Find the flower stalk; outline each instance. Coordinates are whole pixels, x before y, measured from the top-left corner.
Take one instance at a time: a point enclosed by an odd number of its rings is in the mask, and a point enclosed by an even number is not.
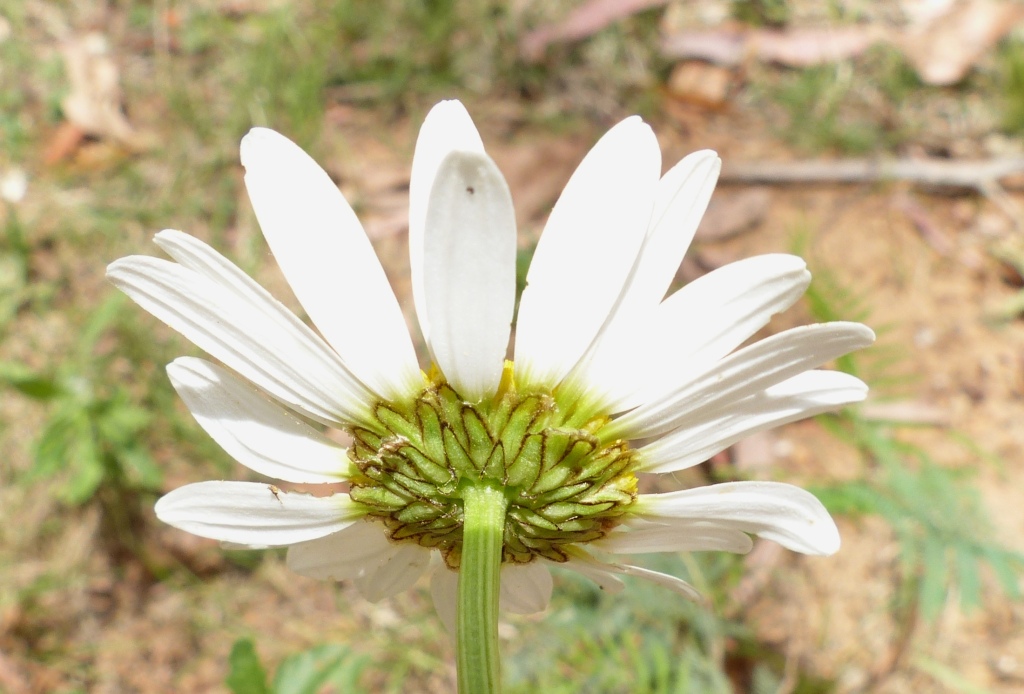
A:
[[[457,655],[458,691],[462,694],[488,694],[500,692],[500,660],[498,646],[498,618],[500,575],[505,518],[508,502],[502,490],[487,484],[478,483],[466,487],[463,493],[464,509],[463,542],[459,574],[456,641]]]

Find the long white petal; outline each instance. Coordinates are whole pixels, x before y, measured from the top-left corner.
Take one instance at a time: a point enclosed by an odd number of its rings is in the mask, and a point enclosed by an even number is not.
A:
[[[516,228],[512,199],[505,181],[497,167],[484,153],[452,152],[438,169],[428,208],[425,235],[424,262],[424,299],[430,330],[429,346],[436,362],[449,382],[465,399],[476,402],[497,392],[507,351],[515,299],[515,250]]]
[[[287,554],[287,565],[294,572],[314,579],[338,581],[355,578],[372,570],[386,561],[388,557],[396,551],[398,546],[387,539],[382,523],[366,519],[354,523],[340,531],[323,537],[289,546]]]
[[[271,485],[247,482],[223,481],[206,481],[183,486],[162,497],[155,505],[156,516],[163,522],[201,537],[241,544],[271,546],[283,546],[323,537],[349,526],[363,515],[364,511],[352,504],[347,494],[320,497],[282,491]]]
[[[500,610],[518,614],[531,614],[545,610],[550,602],[553,588],[552,576],[546,565],[537,560],[526,564],[503,564],[501,568],[499,599]]]
[[[638,254],[649,223],[660,169],[660,149],[652,130],[636,116],[616,125],[593,147],[573,175],[551,213],[532,260],[520,305],[516,332],[515,359],[517,381],[526,385],[553,388],[578,363],[608,318],[618,300]]]
[[[461,102],[454,100],[440,102],[431,109],[421,127],[415,147],[409,187],[409,242],[411,275],[414,303],[422,335],[429,343],[430,329],[426,308],[424,289],[425,274],[424,263],[424,238],[429,197],[434,185],[434,180],[442,161],[453,151],[484,152],[482,140],[469,114]]]
[[[569,562],[562,565],[596,581],[605,590],[609,590],[603,582],[613,578],[611,593],[618,592],[624,584],[614,574],[637,576],[661,585],[693,601],[700,602],[702,598],[695,588],[685,581],[674,576],[630,565],[611,562],[600,561],[582,550],[576,550]]]
[[[226,452],[243,465],[266,476],[297,483],[338,482],[347,478],[350,465],[346,450],[262,394],[252,385],[236,377],[225,369],[199,358],[181,357],[168,365],[167,371],[173,385],[199,424]]]
[[[621,579],[603,563],[598,561],[588,554],[581,550],[574,556],[570,556],[569,560],[563,563],[550,563],[573,571],[587,578],[597,584],[600,589],[611,595],[621,592],[626,586]]]
[[[662,301],[692,240],[714,190],[721,167],[721,161],[714,151],[702,150],[688,155],[667,172],[658,183],[649,228],[620,309],[624,313],[655,306]]]
[[[703,596],[688,582],[675,576],[633,565],[623,564],[613,564],[621,573],[642,578],[673,591],[681,596],[694,602],[703,602]]]
[[[430,588],[435,610],[449,634],[453,636],[456,632],[458,593],[458,573],[449,569],[445,566],[440,566],[432,573]]]
[[[839,550],[840,538],[835,523],[819,500],[808,492],[792,485],[772,482],[733,482],[662,494],[640,495],[636,509],[640,517],[656,522],[670,523],[701,521],[758,535],[798,552],[815,555],[830,555]]]
[[[405,543],[396,545],[394,551],[386,557],[382,563],[367,570],[355,578],[355,585],[363,597],[372,602],[377,602],[387,597],[391,597],[412,587],[430,564],[431,550],[418,545]]]
[[[291,288],[313,322],[353,372],[364,384],[386,399],[406,399],[422,385],[415,352],[401,309],[380,263],[356,215],[328,174],[304,151],[280,133],[264,128],[253,128],[241,141],[241,159],[250,200],[264,235]]]
[[[679,524],[669,525],[653,522],[622,524],[605,537],[590,544],[599,549],[610,553],[626,554],[668,552],[719,551],[738,553],[748,553],[752,547],[752,542],[746,533],[730,528],[719,527],[701,522],[694,522],[687,525]]]
[[[699,413],[684,426],[668,433],[640,449],[640,471],[658,473],[674,472],[700,463],[749,435],[820,414],[830,410],[864,400],[869,388],[860,380],[848,374],[834,371],[810,371],[798,375],[720,410]]]
[[[622,314],[599,344],[598,352],[589,367],[588,381],[607,392],[611,410],[630,409],[664,394],[667,388],[683,383],[692,375],[706,370],[764,326],[774,314],[789,308],[805,291],[810,279],[804,260],[792,255],[770,254],[745,259],[722,267],[688,284],[659,305]]]
[[[232,266],[230,272],[210,265],[203,271],[181,264],[144,256],[129,256],[108,265],[107,278],[145,309],[266,392],[294,409],[322,422],[343,425],[367,420],[372,396],[325,343],[282,305],[263,291],[251,291],[241,280],[242,272]],[[162,231],[161,241],[170,238]]]
[[[868,327],[856,323],[834,322],[795,328],[772,336],[740,350],[719,362],[693,379],[676,386],[672,391],[627,413],[612,423],[606,434],[613,437],[642,438],[659,435],[688,424],[690,417],[701,416],[718,408],[723,408],[805,371],[852,351],[870,345],[874,340],[874,334]]]

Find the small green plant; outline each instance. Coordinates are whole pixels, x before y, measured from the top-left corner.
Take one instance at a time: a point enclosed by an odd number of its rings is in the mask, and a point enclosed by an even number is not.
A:
[[[831,149],[846,153],[863,153],[876,147],[882,140],[881,132],[876,124],[868,120],[852,116],[850,106],[854,74],[849,64],[841,63],[809,68],[785,77],[773,91],[772,98],[786,111],[788,119],[781,132],[793,145],[814,152]]]
[[[829,150],[845,154],[860,154],[897,146],[914,136],[920,129],[917,104],[930,96],[901,52],[889,46],[876,46],[854,61],[846,61],[789,72],[761,71],[754,84],[754,91],[780,107],[785,115],[777,128],[781,136],[794,146],[814,153]]]
[[[757,639],[738,614],[731,614],[727,604],[743,572],[743,557],[709,552],[672,557],[653,555],[644,559],[645,566],[685,578],[699,588],[711,603],[710,607],[666,598],[664,589],[640,580],[627,579],[627,589],[611,597],[586,580],[562,570],[552,605],[542,624],[523,624],[518,647],[506,661],[506,690],[513,694],[539,691],[566,694],[583,691],[622,694],[687,694],[691,692],[724,693],[735,691],[728,673],[739,669],[768,688],[762,691],[777,691],[785,660]],[[797,672],[798,692],[828,691],[819,680]]]
[[[33,483],[45,480],[51,493],[63,504],[73,507],[96,503],[102,511],[104,531],[115,555],[126,552],[147,564],[147,554],[139,539],[143,514],[143,498],[150,498],[159,490],[162,479],[161,471],[148,452],[145,433],[152,423],[151,408],[140,403],[134,390],[111,372],[111,358],[98,353],[97,344],[122,315],[123,299],[118,295],[113,294],[91,314],[80,331],[74,355],[69,355],[51,372],[39,372],[17,362],[0,362],[0,384],[45,405],[49,411],[34,445],[32,467],[21,477],[24,483]]]
[[[829,431],[859,451],[865,466],[859,479],[818,487],[815,492],[832,512],[852,515],[877,514],[891,525],[901,546],[899,571],[901,582],[896,610],[906,616],[922,615],[926,620],[934,619],[956,589],[965,608],[979,607],[982,602],[981,566],[988,565],[1008,599],[1019,599],[1018,576],[1024,568],[1024,555],[1004,548],[996,540],[978,491],[969,484],[970,471],[948,469],[937,464],[924,448],[901,439],[898,432],[912,424],[868,418],[855,406],[834,416],[819,418]],[[866,319],[865,300],[819,267],[818,276],[806,294],[810,311],[820,321],[834,320],[837,314]],[[839,368],[865,379],[878,393],[893,392],[887,385],[901,380],[899,362],[883,352],[845,355]],[[965,437],[951,432],[949,438],[962,446],[973,457],[984,457],[982,450]]]
[[[324,644],[286,658],[279,666],[273,679],[270,679],[251,639],[241,639],[235,642],[229,657],[229,672],[224,682],[233,694],[323,694],[327,692],[346,694],[368,691],[358,683],[370,660],[365,656],[356,655],[346,646]]]

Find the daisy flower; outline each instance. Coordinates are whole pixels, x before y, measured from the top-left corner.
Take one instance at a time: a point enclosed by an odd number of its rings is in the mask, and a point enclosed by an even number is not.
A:
[[[746,553],[755,534],[802,553],[828,556],[840,547],[836,526],[816,497],[794,486],[772,482],[736,482],[658,494],[638,493],[638,473],[671,473],[697,464],[748,435],[864,399],[868,388],[852,375],[817,368],[874,340],[873,332],[861,324],[841,322],[798,327],[746,345],[752,335],[801,296],[811,279],[802,259],[781,253],[759,256],[724,266],[665,297],[716,183],[721,161],[709,150],[689,155],[661,176],[660,147],[650,127],[635,116],[615,125],[586,155],[555,205],[534,253],[512,332],[515,292],[516,224],[510,192],[462,104],[447,100],[430,111],[417,139],[410,184],[409,244],[415,313],[430,361],[420,364],[397,299],[353,210],[325,172],[298,146],[274,131],[256,127],[240,144],[246,186],[264,237],[315,331],[209,245],[179,231],[160,231],[155,241],[174,261],[137,255],[110,264],[107,277],[135,301],[220,362],[183,356],[168,366],[170,380],[200,425],[238,462],[265,476],[294,483],[349,483],[348,491],[318,497],[255,482],[203,481],[173,490],[156,504],[159,519],[196,535],[253,547],[288,546],[287,563],[295,572],[320,579],[350,580],[371,601],[408,589],[428,570],[435,607],[446,624],[463,626],[463,612],[504,610],[523,613],[543,610],[551,597],[551,564],[575,570],[611,591],[622,589],[621,574],[641,576],[694,599],[697,591],[681,579],[619,561],[618,554],[712,550]],[[475,605],[458,584],[467,580],[467,562],[499,591]],[[352,442],[347,449],[323,434],[325,426],[347,432]]]

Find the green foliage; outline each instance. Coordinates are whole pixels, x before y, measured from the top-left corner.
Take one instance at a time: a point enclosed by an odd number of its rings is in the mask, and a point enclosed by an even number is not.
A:
[[[788,21],[790,16],[790,11],[787,0],[733,0],[731,4],[731,15],[738,20],[756,26],[771,26],[776,27],[785,25]]]
[[[774,100],[784,108],[789,118],[783,134],[793,145],[811,151],[834,149],[846,153],[861,153],[872,150],[881,140],[881,135],[876,125],[866,120],[851,118],[848,102],[853,86],[852,72],[847,64],[818,66],[806,69],[784,79],[773,94]]]
[[[56,482],[50,489],[68,505],[80,505],[92,499],[103,483],[122,490],[156,491],[162,478],[159,469],[147,451],[141,435],[150,423],[151,415],[140,406],[124,384],[105,381],[108,375],[93,354],[94,344],[115,319],[124,302],[120,295],[112,295],[91,317],[80,332],[77,359],[67,360],[54,374],[40,374],[19,363],[0,363],[0,381],[25,396],[48,404],[51,410],[35,445],[34,466],[28,474],[28,481],[53,478]]]
[[[8,326],[19,311],[53,292],[53,288],[40,283],[34,283],[30,281],[31,248],[25,237],[25,230],[13,208],[7,215],[0,241],[0,339],[4,336]]]
[[[999,52],[997,60],[999,68],[998,81],[998,92],[1002,98],[1002,125],[1007,132],[1019,134],[1024,132],[1024,41],[1016,40],[1010,40],[1005,43]]]
[[[24,89],[12,88],[18,74],[33,72],[35,59],[31,50],[31,43],[14,40],[0,41],[0,82],[5,85],[0,91],[0,140],[3,144],[4,155],[14,161],[24,161],[31,139],[32,120],[26,107],[32,96]],[[16,37],[26,22],[24,8],[5,5],[3,18],[10,23],[10,29]]]
[[[329,65],[325,58],[331,54],[332,42],[337,38],[330,35],[331,25],[312,21],[301,23],[294,7],[286,5],[253,19],[253,36],[257,39],[244,46],[247,87],[235,93],[244,101],[236,109],[237,115],[245,120],[237,130],[243,130],[249,125],[262,125],[286,130],[300,145],[308,146],[318,133],[322,120]]]
[[[728,597],[742,574],[742,557],[720,553],[699,553],[683,556],[653,555],[642,558],[645,566],[682,577],[694,584],[715,603],[711,608],[692,604],[648,581],[628,579],[623,592],[609,596],[587,580],[572,573],[559,571],[551,608],[540,624],[523,625],[517,650],[504,654],[503,665],[506,690],[511,694],[541,691],[557,693],[593,692],[599,694],[654,694],[725,693],[734,691],[726,672],[728,664],[740,658],[762,682],[780,682],[784,660],[758,642],[740,621],[726,617]],[[818,683],[801,675],[796,692],[818,691]]]
[[[916,126],[905,106],[913,101],[923,86],[901,53],[891,47],[879,46],[869,51],[855,63],[849,61],[813,67],[783,74],[776,78],[774,73],[765,73],[765,80],[755,89],[767,94],[769,100],[780,106],[787,116],[779,133],[792,145],[811,152],[831,150],[847,154],[861,154],[895,146],[913,136]]]
[[[266,672],[255,649],[252,639],[242,639],[235,642],[229,656],[229,672],[224,682],[234,694],[270,694],[271,690],[267,678]]]
[[[981,606],[981,566],[988,564],[1007,597],[1019,600],[1018,575],[1024,568],[1024,555],[1003,548],[994,539],[993,529],[976,490],[969,486],[964,473],[943,468],[934,463],[921,448],[894,440],[885,425],[860,419],[849,413],[838,423],[846,428],[836,430],[859,447],[879,468],[864,479],[829,486],[814,490],[831,511],[850,514],[878,514],[892,526],[901,545],[900,568],[908,595],[916,594],[919,610],[928,619],[936,617],[953,589],[958,589],[963,607],[972,608]]]
[[[358,656],[345,646],[324,644],[288,657],[281,663],[271,684],[251,639],[240,639],[234,644],[229,659],[229,673],[224,681],[233,694],[321,694],[325,692],[349,693],[365,691],[358,683],[369,661],[365,656]]]
[[[513,34],[504,29],[505,4],[487,0],[467,2],[395,0],[384,5],[350,0],[317,0],[306,3],[289,3],[244,17],[241,30],[218,11],[196,12],[182,28],[184,50],[197,57],[212,53],[224,54],[225,70],[236,74],[236,87],[231,95],[237,102],[227,115],[237,120],[231,129],[240,133],[252,124],[267,125],[288,133],[302,145],[309,145],[317,136],[326,104],[333,101],[386,103],[399,108],[413,106],[421,95],[489,87],[498,75],[510,80],[517,72],[506,67],[516,54]],[[173,101],[181,113],[196,116],[204,104],[196,102],[187,83]],[[190,117],[201,127],[203,118]]]
[[[1018,576],[1024,568],[1024,555],[999,546],[977,490],[970,486],[967,472],[947,469],[937,464],[924,448],[900,439],[897,432],[902,423],[867,419],[855,408],[849,408],[837,417],[821,419],[830,431],[860,452],[867,465],[859,479],[822,486],[813,490],[832,512],[851,515],[876,514],[891,525],[900,543],[901,609],[917,609],[927,620],[936,617],[952,591],[957,588],[964,608],[978,607],[982,604],[981,571],[985,564],[992,570],[1007,598],[1019,599]],[[838,314],[865,320],[864,299],[839,283],[826,272],[819,272],[807,294],[810,311],[820,321],[835,320]],[[864,379],[877,390],[890,380],[900,381],[898,372],[890,379],[864,374],[869,365],[873,374],[899,367],[899,360],[891,357],[881,361],[868,352],[848,355],[839,367]],[[978,455],[977,446],[959,435],[949,435],[949,440],[962,445],[970,455]]]
[[[917,92],[925,87],[917,73],[900,50],[892,46],[880,45],[869,50],[863,59],[862,69],[871,88],[875,88],[886,101],[885,108],[895,108],[910,99]]]
[[[722,621],[712,613],[669,594],[663,589],[640,581],[630,581],[626,590],[614,596],[606,596],[590,582],[560,571],[559,590],[551,612],[546,616],[544,628],[524,639],[521,649],[504,660],[505,679],[509,693],[541,691],[567,694],[580,691],[658,693],[701,691],[710,693],[731,691],[722,670],[721,653],[713,653],[725,634],[742,635],[740,628]],[[667,569],[686,575],[679,559],[675,559]],[[728,572],[725,566],[715,566],[723,580]]]

